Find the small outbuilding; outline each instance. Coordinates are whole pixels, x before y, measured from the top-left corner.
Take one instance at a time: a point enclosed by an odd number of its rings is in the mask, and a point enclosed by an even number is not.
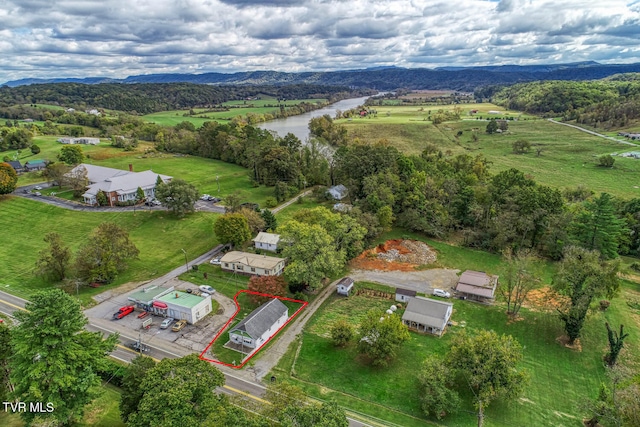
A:
[[[414,297],[417,295],[417,291],[413,290],[409,290],[400,288],[396,288],[395,300],[399,302],[403,302],[405,303],[409,301],[409,299]]]
[[[353,289],[354,285],[354,281],[352,278],[348,277],[343,277],[336,285],[336,289],[338,294],[340,295],[349,296]]]
[[[16,173],[20,173],[23,171],[23,167],[20,161],[9,161],[5,163],[7,163],[14,169]]]
[[[419,332],[441,336],[444,331],[451,316],[453,304],[427,298],[419,297],[410,298],[402,318],[403,323],[410,329]]]
[[[486,302],[494,300],[495,296],[495,292],[498,282],[498,276],[494,275],[489,275],[483,272],[468,270],[462,273],[455,288],[456,292],[461,296],[465,298],[477,301],[482,301]]]
[[[286,322],[288,318],[288,308],[278,299],[274,298],[253,311],[244,319],[229,331],[229,338],[232,343],[244,346],[250,349],[257,349],[275,334]]]
[[[278,250],[278,246],[280,239],[280,235],[272,233],[264,232],[259,232],[257,236],[253,240],[256,249],[260,249],[275,252]]]
[[[341,200],[348,196],[348,189],[343,185],[341,184],[328,188],[327,193],[335,200]]]

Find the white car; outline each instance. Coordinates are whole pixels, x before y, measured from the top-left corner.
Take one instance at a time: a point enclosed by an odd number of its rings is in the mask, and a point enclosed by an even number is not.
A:
[[[204,292],[210,295],[216,292],[215,289],[210,286],[206,285],[202,285],[198,288],[203,292]]]
[[[218,256],[218,258],[215,258],[210,261],[210,264],[216,265],[220,265],[221,264],[221,260]]]
[[[160,326],[161,329],[167,329],[174,321],[174,319],[172,318],[168,318],[164,319]]]
[[[35,186],[34,189],[37,190],[42,190],[42,187],[40,186]]]
[[[441,289],[434,288],[433,291],[433,295],[436,296],[446,298],[450,298],[451,296],[451,294]]]

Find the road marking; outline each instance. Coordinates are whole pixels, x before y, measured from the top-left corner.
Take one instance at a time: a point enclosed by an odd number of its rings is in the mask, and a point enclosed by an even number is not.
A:
[[[12,307],[23,311],[28,311],[25,308],[18,306],[7,301],[3,300],[0,299],[0,303],[3,303]]]
[[[259,397],[253,395],[249,393],[235,388],[227,385],[224,385],[221,387],[229,390],[237,394],[240,394],[253,399],[260,402],[264,404],[271,404],[270,402],[263,399]]]

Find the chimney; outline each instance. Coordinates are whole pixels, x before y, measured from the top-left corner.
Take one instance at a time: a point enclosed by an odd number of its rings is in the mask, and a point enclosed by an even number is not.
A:
[[[129,171],[132,172],[133,172],[133,166],[130,162],[129,167]]]

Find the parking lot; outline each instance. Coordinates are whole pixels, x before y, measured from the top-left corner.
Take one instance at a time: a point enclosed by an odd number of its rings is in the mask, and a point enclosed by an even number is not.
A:
[[[144,344],[152,346],[156,345],[162,347],[163,343],[172,343],[190,351],[199,352],[205,348],[219,330],[235,312],[235,305],[232,300],[218,293],[213,293],[212,298],[220,304],[217,311],[208,315],[194,325],[187,324],[180,332],[173,332],[170,326],[164,330],[159,327],[165,318],[160,316],[150,314],[141,320],[138,316],[143,310],[137,309],[132,313],[118,320],[114,320],[113,316],[121,307],[133,304],[127,298],[132,294],[143,289],[147,284],[142,285],[121,295],[110,296],[99,304],[85,311],[90,321],[108,329],[119,332],[123,336],[133,338],[140,337]],[[172,286],[177,290],[198,289],[196,285],[176,279],[172,279],[161,286],[168,288]],[[143,321],[152,318],[152,324],[147,328],[142,327]],[[99,295],[95,300],[102,300]]]

